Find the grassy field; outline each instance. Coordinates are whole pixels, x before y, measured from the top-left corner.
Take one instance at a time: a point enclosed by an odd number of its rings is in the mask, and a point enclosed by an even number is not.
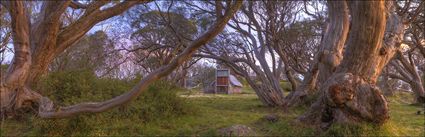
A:
[[[422,107],[410,105],[411,95],[406,93],[401,93],[389,98],[391,118],[389,122],[382,127],[376,127],[365,125],[360,125],[357,127],[344,127],[343,125],[335,126],[325,133],[317,133],[312,129],[293,122],[294,119],[306,109],[304,108],[296,108],[284,114],[280,109],[276,109],[263,107],[255,95],[249,89],[245,89],[244,94],[236,95],[205,95],[197,93],[197,91],[185,91],[178,95],[186,100],[195,111],[191,114],[170,118],[165,118],[158,120],[147,122],[141,122],[136,119],[119,117],[110,119],[100,118],[102,115],[83,116],[89,121],[83,124],[79,123],[69,126],[49,127],[56,128],[54,132],[45,132],[42,130],[52,130],[38,127],[44,121],[34,117],[28,120],[6,120],[1,123],[1,136],[22,136],[27,135],[31,136],[52,135],[64,135],[56,132],[64,132],[68,135],[87,136],[99,136],[140,135],[179,136],[183,135],[190,136],[210,136],[219,135],[218,130],[222,128],[237,124],[242,124],[253,128],[258,136],[310,136],[314,135],[335,136],[344,135],[348,136],[352,135],[373,136],[424,136],[425,115],[417,115],[414,113]],[[268,114],[275,114],[279,116],[280,120],[274,124],[261,119]],[[52,124],[51,120],[48,124]]]

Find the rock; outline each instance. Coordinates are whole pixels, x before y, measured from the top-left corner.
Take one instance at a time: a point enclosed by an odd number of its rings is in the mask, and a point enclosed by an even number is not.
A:
[[[279,116],[275,114],[267,114],[269,115],[265,115],[262,119],[272,123],[278,122],[279,120]]]
[[[233,125],[229,127],[223,128],[219,130],[220,136],[255,136],[255,132],[249,127],[245,125],[241,125],[237,124],[238,125]]]

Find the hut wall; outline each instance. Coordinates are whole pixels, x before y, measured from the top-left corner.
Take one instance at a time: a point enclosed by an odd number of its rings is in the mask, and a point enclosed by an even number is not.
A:
[[[242,93],[241,87],[233,87],[232,89],[232,93]]]
[[[227,77],[217,77],[217,86],[227,86],[229,82],[229,78]]]

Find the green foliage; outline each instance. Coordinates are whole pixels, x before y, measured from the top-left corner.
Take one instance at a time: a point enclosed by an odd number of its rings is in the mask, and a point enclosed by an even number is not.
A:
[[[128,117],[137,114],[139,119],[143,120],[145,122],[156,120],[159,118],[174,118],[175,116],[179,116],[192,113],[192,110],[190,110],[188,104],[181,98],[177,97],[176,93],[176,87],[168,83],[161,81],[153,84],[149,86],[148,90],[143,95],[136,99],[135,103],[132,104],[138,104],[131,107],[123,107],[124,111],[120,112],[124,117]]]
[[[138,58],[143,59],[143,62],[139,62],[138,64],[148,71],[153,69],[158,68],[168,63],[170,59],[180,52],[191,40],[197,33],[197,27],[195,23],[186,17],[182,14],[175,12],[163,12],[155,10],[147,12],[146,13],[139,10],[133,10],[129,12],[129,19],[130,25],[134,31],[131,35],[131,39],[135,43],[132,48],[137,49],[145,49],[143,50],[136,50],[133,54]]]
[[[115,121],[121,121],[126,120],[133,121],[139,124],[145,124],[149,122],[153,122],[159,120],[175,118],[181,116],[194,113],[195,111],[183,98],[177,97],[176,92],[180,90],[167,83],[159,80],[158,82],[151,84],[145,92],[135,100],[128,104],[119,107],[104,113],[83,115],[66,119],[48,120],[40,119],[35,117],[30,120],[32,125],[35,129],[33,134],[38,135],[51,135],[58,136],[71,135],[82,136],[95,135],[99,127],[106,128]],[[43,80],[39,86],[40,91],[44,91],[54,101],[61,105],[69,105],[89,101],[103,101],[119,95],[128,91],[139,81],[140,77],[128,81],[115,79],[99,79],[94,74],[89,71],[71,71],[69,72],[59,72],[51,74]]]
[[[183,36],[184,37],[192,37],[197,31],[196,25],[191,21],[182,15],[182,14],[171,12],[150,11],[150,12],[142,14],[139,14],[139,17],[132,21],[132,27],[138,28],[139,30],[132,34],[132,37],[140,35],[144,37],[144,33],[163,35],[170,37],[168,38],[175,37],[173,33],[178,33],[178,34]],[[173,30],[171,30],[170,26],[171,26]]]
[[[292,91],[291,83],[287,81],[280,81],[280,85],[283,90],[286,91]]]
[[[112,52],[114,49],[113,45],[110,41],[110,39],[106,33],[102,31],[97,31],[92,34],[86,35],[79,40],[74,46],[72,46],[62,53],[52,62],[50,66],[50,70],[57,72],[58,71],[82,70],[90,70],[93,72],[101,70],[108,66],[108,61],[107,55],[115,59],[119,57],[119,53],[118,55],[117,52]]]
[[[58,72],[52,73],[47,77],[44,78],[37,87],[37,90],[43,92],[43,95],[46,95],[54,101],[60,103],[60,105],[69,105],[85,101],[99,101],[109,99],[131,89],[135,82],[115,79],[100,79],[96,77],[94,73],[89,70],[85,70],[83,71],[72,71]]]

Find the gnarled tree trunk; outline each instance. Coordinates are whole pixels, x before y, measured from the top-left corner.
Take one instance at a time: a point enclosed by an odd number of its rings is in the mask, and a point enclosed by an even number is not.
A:
[[[349,14],[348,7],[346,1],[328,1],[327,3],[329,11],[329,23],[324,34],[320,47],[319,52],[316,56],[315,60],[312,65],[301,86],[299,89],[286,98],[288,98],[287,107],[295,106],[302,102],[302,99],[309,95],[313,94],[311,91],[317,87],[321,87],[320,85],[326,81],[331,75],[339,64],[342,59],[342,51],[345,43],[349,28]]]
[[[319,91],[321,95],[317,101],[313,104],[307,112],[298,118],[300,120],[304,122],[319,125],[324,129],[334,123],[353,123],[366,122],[380,124],[386,122],[389,117],[387,103],[380,90],[376,85],[377,79],[383,68],[394,55],[401,44],[388,44],[387,41],[383,41],[385,31],[386,23],[386,10],[384,1],[350,1],[352,22],[352,28],[350,31],[348,44],[344,54],[344,58],[341,63],[337,68],[335,73],[325,82]],[[401,38],[398,32],[401,28],[399,20],[390,15],[388,17],[390,23],[387,24],[396,26],[387,26],[388,33],[392,35],[385,36],[387,40],[392,39],[392,42],[400,42]]]
[[[265,84],[258,84],[254,83],[251,79],[250,81],[249,78],[245,78],[248,82],[248,83],[253,89],[260,100],[263,104],[267,106],[272,107],[282,106],[284,102],[282,92],[279,92],[271,87]]]
[[[12,28],[12,33],[14,48],[15,52],[13,60],[7,72],[8,74],[5,78],[1,80],[0,87],[0,102],[1,116],[9,115],[13,115],[16,108],[20,108],[25,107],[27,101],[31,101],[35,97],[39,97],[39,94],[35,95],[29,91],[25,85],[25,80],[30,72],[28,71],[31,64],[31,60],[30,39],[29,37],[30,33],[30,29],[29,18],[26,11],[25,6],[21,1],[14,1],[3,5],[8,8],[11,16]]]

